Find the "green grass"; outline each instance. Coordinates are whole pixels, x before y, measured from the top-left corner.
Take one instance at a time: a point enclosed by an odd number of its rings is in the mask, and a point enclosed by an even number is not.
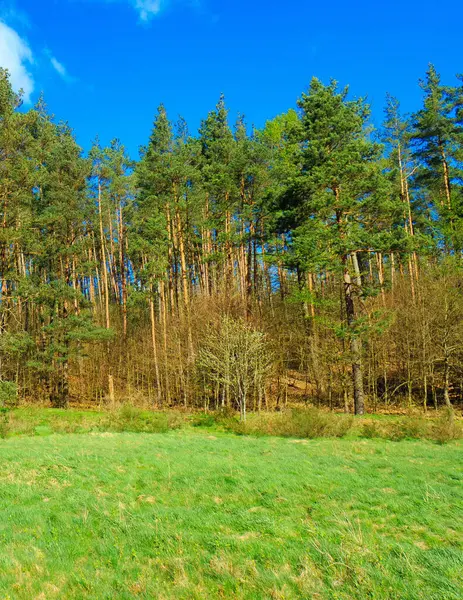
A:
[[[457,600],[463,598],[463,483],[461,441],[440,446],[430,442],[347,439],[298,440],[285,438],[241,436],[193,428],[157,434],[137,433],[92,433],[15,437],[0,442],[0,599],[23,599],[206,599],[210,598],[285,599]]]
[[[129,405],[124,405],[113,411],[72,410],[37,407],[21,407],[7,411],[3,426],[3,437],[8,437],[22,435],[46,436],[54,433],[85,433],[103,431],[128,431],[152,433],[165,432],[187,423],[187,416],[174,410],[165,412],[142,410]]]

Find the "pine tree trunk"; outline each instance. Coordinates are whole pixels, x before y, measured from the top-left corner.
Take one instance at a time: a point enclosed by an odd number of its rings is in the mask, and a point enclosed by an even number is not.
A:
[[[344,293],[347,323],[350,330],[350,348],[352,356],[352,374],[354,397],[354,410],[355,414],[364,414],[364,396],[363,375],[361,349],[361,341],[358,336],[353,330],[355,323],[355,311],[351,278],[347,266],[347,259],[346,257],[343,275]]]
[[[210,277],[209,260],[211,248],[211,239],[210,241],[211,234],[208,221],[209,217],[209,196],[206,194],[203,216],[204,225],[202,235],[202,257],[204,282],[203,285],[207,297],[211,295],[211,284]]]
[[[108,276],[108,268],[106,260],[106,242],[104,234],[102,211],[101,181],[98,181],[98,208],[99,218],[100,246],[103,282],[103,291],[105,314],[105,321],[106,329],[110,329],[109,289]],[[110,343],[107,341],[106,348],[108,375],[108,394],[111,405],[114,405],[115,401],[114,388],[114,382],[111,365],[110,348]]]
[[[341,261],[343,272],[343,292],[347,323],[350,335],[350,347],[352,358],[352,376],[354,396],[354,410],[355,414],[364,414],[364,392],[363,379],[362,356],[362,347],[360,339],[354,330],[356,320],[353,288],[348,266],[348,255],[341,255]],[[345,217],[340,210],[336,210],[336,217],[340,238],[344,238]],[[340,203],[340,191],[337,186],[333,189],[338,206]]]
[[[162,321],[163,346],[164,354],[164,388],[167,404],[170,405],[170,385],[168,363],[168,356],[167,351],[168,347],[167,340],[168,342],[167,333],[167,293],[165,284],[162,280],[159,284],[159,294],[160,310]]]
[[[443,171],[443,177],[445,194],[447,207],[450,211],[451,207],[451,189],[449,171],[447,159],[442,143],[439,143],[439,148],[441,155]]]
[[[127,335],[127,285],[126,278],[125,255],[124,249],[125,243],[123,216],[123,207],[122,202],[120,202],[119,209],[119,260],[121,284],[121,298],[122,310],[123,332],[124,339]]]
[[[154,302],[152,296],[153,290],[151,285],[151,296],[149,299],[151,326],[152,349],[153,353],[153,358],[155,369],[156,386],[157,392],[158,406],[162,406],[162,393],[160,376],[159,367],[157,346],[156,333],[156,322],[155,315]]]
[[[169,203],[167,201],[166,206],[166,219],[168,238],[168,287],[170,306],[171,312],[173,313],[175,309],[174,294],[174,269],[175,243],[172,225],[172,222]]]
[[[181,276],[184,307],[187,327],[189,354],[190,360],[193,356],[193,344],[191,324],[189,284],[189,276],[188,272],[183,228],[179,206],[178,191],[176,186],[174,183],[173,190],[175,201],[175,214],[177,237],[178,245],[180,256]]]

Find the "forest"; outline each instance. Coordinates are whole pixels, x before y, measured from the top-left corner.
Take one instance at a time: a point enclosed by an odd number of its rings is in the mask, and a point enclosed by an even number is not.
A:
[[[136,161],[117,138],[104,148],[97,138],[87,154],[78,144],[68,123],[56,121],[42,98],[28,110],[11,87],[8,71],[0,69],[0,403],[6,405],[24,401],[64,408],[71,403],[100,407],[126,401],[155,408],[235,409],[245,418],[247,411],[271,410],[301,403],[359,414],[410,407],[426,410],[461,405],[463,390],[463,76],[446,85],[432,64],[420,82],[422,102],[414,114],[402,114],[398,98],[386,97],[382,126],[373,128],[369,104],[333,80],[326,85],[314,77],[293,107],[256,129],[241,116],[230,115],[223,95],[202,122],[198,132],[192,134],[184,120],[172,121],[162,103],[155,113],[153,126]]]

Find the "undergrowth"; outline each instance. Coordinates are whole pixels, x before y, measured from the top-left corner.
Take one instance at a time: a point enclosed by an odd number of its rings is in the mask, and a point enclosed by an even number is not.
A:
[[[159,411],[144,410],[127,403],[115,409],[104,411],[88,411],[36,408],[0,408],[0,439],[19,435],[44,436],[54,433],[119,432],[164,433],[175,429],[193,427],[199,430],[204,429],[229,432],[239,435],[288,437],[305,439],[322,438],[341,438],[345,437],[378,438],[394,441],[420,439],[426,439],[442,444],[463,438],[463,423],[451,410],[445,410],[437,417],[428,418],[415,416],[383,416],[379,418],[368,415],[357,417],[350,415],[325,412],[311,407],[290,409],[279,412],[250,413],[246,422],[241,421],[238,415],[228,408],[213,412],[187,413],[173,410]]]
[[[246,422],[239,421],[236,417],[219,418],[218,421],[225,430],[241,435],[260,435],[301,438],[344,437],[352,428],[354,421],[353,417],[346,415],[338,415],[325,413],[314,408],[294,409],[280,413],[264,414],[254,416]]]
[[[183,423],[182,416],[178,413],[173,411],[169,412],[156,412],[144,411],[128,403],[121,406],[118,410],[108,413],[107,417],[98,428],[101,429],[119,432],[125,431],[130,432],[157,433],[164,433],[170,430],[180,428]]]
[[[436,442],[442,444],[455,440],[463,438],[463,428],[462,423],[457,421],[453,410],[447,409],[441,413],[440,417],[433,419],[427,419],[423,417],[417,417],[411,416],[403,417],[393,422],[385,420],[378,421],[369,419],[364,422],[361,427],[360,432],[361,437],[368,438],[379,438],[388,439],[394,441],[400,441],[406,439],[428,439]]]

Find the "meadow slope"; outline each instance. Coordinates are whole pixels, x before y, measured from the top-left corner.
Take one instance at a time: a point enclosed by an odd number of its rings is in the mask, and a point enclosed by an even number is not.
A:
[[[0,599],[129,599],[136,598],[183,599],[227,598],[250,599],[343,599],[457,600],[463,598],[463,482],[461,442],[441,446],[425,441],[352,440],[348,439],[295,440],[272,437],[256,438],[199,430],[181,430],[158,434],[130,433],[94,433],[11,438],[0,442]]]

